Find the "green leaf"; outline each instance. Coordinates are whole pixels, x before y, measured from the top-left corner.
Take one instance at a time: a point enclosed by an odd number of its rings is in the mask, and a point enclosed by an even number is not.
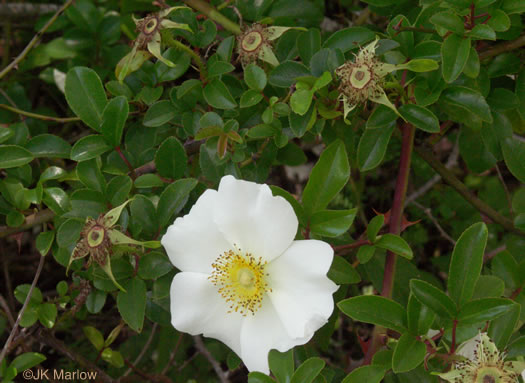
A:
[[[217,77],[227,73],[231,72],[236,69],[233,65],[228,62],[220,61],[216,61],[210,65],[208,69],[208,74],[209,78]]]
[[[333,260],[331,267],[327,274],[328,278],[329,278],[337,284],[353,284],[358,283],[362,280],[359,274],[343,257],[336,256]]]
[[[406,104],[401,106],[398,110],[405,120],[409,122],[419,129],[431,133],[439,133],[440,131],[439,121],[435,115],[431,111],[424,107],[412,104]]]
[[[385,129],[393,127],[398,117],[396,113],[391,109],[383,105],[378,105],[373,111],[369,118],[367,119],[366,124],[366,129]]]
[[[101,171],[99,167],[96,159],[92,159],[85,161],[79,162],[76,169],[77,175],[79,179],[85,186],[89,188],[100,192],[104,194],[106,189],[106,182],[104,176]]]
[[[470,39],[468,38],[464,39],[463,37],[456,34],[452,34],[446,38],[441,47],[442,67],[442,72],[444,80],[448,83],[450,83],[456,80],[463,70],[470,54]]]
[[[10,365],[10,367],[13,367],[19,372],[29,369],[41,363],[47,359],[44,355],[39,353],[33,352],[28,352],[20,355],[15,358]]]
[[[508,312],[515,304],[512,300],[503,298],[483,298],[485,299],[474,300],[467,303],[460,309],[457,320],[463,325],[480,323],[481,322],[490,321]]]
[[[65,96],[69,106],[78,117],[87,125],[96,131],[100,131],[100,126],[102,122],[103,111],[106,106],[107,102],[106,94],[101,81],[97,74],[94,70],[84,67],[74,67],[68,71],[65,83]]]
[[[489,26],[485,24],[477,24],[469,33],[469,37],[474,38],[472,39],[487,40],[496,40],[496,34],[494,30]]]
[[[109,363],[113,366],[119,368],[123,367],[124,365],[124,360],[120,352],[116,351],[113,350],[109,348],[105,348],[102,353],[101,355],[102,359]]]
[[[75,219],[68,219],[62,223],[58,229],[56,237],[57,244],[61,247],[66,248],[70,245],[78,241],[81,232],[84,225],[84,223]]]
[[[248,383],[275,383],[275,380],[274,380],[268,376],[260,372],[250,372],[248,375]]]
[[[240,106],[241,108],[245,108],[253,106],[258,104],[263,98],[263,94],[259,91],[252,89],[248,90],[242,94],[240,101]]]
[[[446,29],[460,35],[464,34],[464,24],[461,18],[451,11],[444,11],[433,15],[430,19],[430,22],[435,25]]]
[[[324,209],[328,204],[340,191],[344,186],[348,180],[350,175],[350,168],[345,147],[342,141],[336,140],[325,149],[311,172],[308,182],[304,190],[302,199],[307,216],[311,216],[315,212]]]
[[[55,232],[53,229],[52,231],[40,232],[36,239],[35,245],[40,254],[43,256],[47,255],[51,247],[55,237]]]
[[[266,74],[264,70],[254,64],[249,64],[244,70],[244,79],[247,85],[253,90],[262,91],[265,87],[267,83],[267,78]]]
[[[89,135],[78,140],[74,145],[71,150],[71,160],[76,161],[84,161],[92,159],[106,152],[111,149],[101,135]]]
[[[312,215],[310,222],[310,229],[312,233],[322,236],[329,237],[336,237],[346,232],[353,223],[357,211],[357,207],[353,209],[345,210],[324,210],[316,212]]]
[[[158,218],[156,212],[155,206],[150,199],[142,195],[136,195],[130,205],[132,221],[138,223],[142,229],[144,231],[150,234],[157,232],[158,222]]]
[[[384,297],[372,295],[364,295],[346,299],[336,304],[342,312],[353,319],[360,322],[369,323],[385,327],[402,333],[406,331],[405,319],[406,315],[405,309],[398,303]]]
[[[38,318],[40,323],[45,327],[49,328],[53,328],[56,320],[57,314],[57,308],[55,304],[51,303],[42,303],[38,308]]]
[[[23,284],[19,285],[15,288],[14,295],[16,299],[19,303],[24,304],[25,301],[30,289],[31,285],[29,284]],[[36,286],[32,292],[31,297],[29,303],[32,304],[39,304],[43,302],[43,297],[41,291]]]
[[[124,126],[128,116],[129,110],[129,106],[127,100],[124,96],[119,96],[110,100],[103,111],[102,121],[100,129],[103,136],[111,147],[117,147],[120,145]]]
[[[503,350],[505,349],[507,345],[513,334],[517,324],[520,317],[521,306],[516,303],[511,306],[509,310],[498,318],[492,320],[489,326],[488,330],[488,334],[490,338],[496,345],[498,349]]]
[[[393,131],[393,127],[382,129],[366,129],[361,137],[359,141],[357,152],[357,160],[359,169],[364,172],[375,168],[380,165],[384,157]]]
[[[136,178],[133,185],[137,188],[146,188],[161,187],[165,184],[164,183],[160,177],[158,175],[154,174],[144,174]]]
[[[171,263],[167,257],[163,253],[152,251],[141,257],[139,265],[138,274],[140,278],[148,280],[149,279],[156,279],[172,271],[173,267]]]
[[[464,231],[455,245],[450,264],[447,286],[450,296],[460,308],[471,299],[482,268],[483,258],[488,236],[488,231],[485,223],[476,223]]]
[[[0,158],[0,169],[5,169],[10,168],[19,167],[28,163],[32,161],[34,157],[32,153],[26,149],[20,146],[14,145],[0,145],[0,151],[2,154]]]
[[[302,62],[308,65],[313,55],[321,49],[321,35],[319,30],[312,28],[305,32],[300,35],[297,39],[297,46]]]
[[[183,176],[186,171],[188,159],[185,150],[183,146],[176,137],[169,137],[161,144],[155,155],[155,162],[158,173],[162,176],[173,179],[177,179]]]
[[[508,349],[507,358],[514,358],[517,356],[521,356],[525,355],[525,336],[521,336],[515,340],[509,345]]]
[[[480,70],[480,63],[479,56],[475,48],[471,47],[469,57],[467,62],[464,68],[463,73],[467,76],[471,78],[475,78],[478,77]]]
[[[339,30],[334,33],[324,42],[323,47],[324,48],[340,49],[344,53],[352,49],[358,48],[360,46],[374,39],[375,35],[374,32],[366,28],[360,27],[353,27]]]
[[[413,253],[410,247],[406,241],[400,236],[388,233],[381,236],[374,244],[377,247],[385,249],[390,251],[405,258],[409,259],[413,259]]]
[[[410,282],[410,290],[419,301],[421,303],[431,309],[439,316],[443,318],[454,318],[457,314],[457,309],[451,298],[449,297],[441,290],[427,282],[421,280],[413,279]]]
[[[108,199],[112,206],[118,206],[126,201],[132,188],[133,183],[130,177],[124,175],[120,176],[116,176],[111,179],[107,185],[106,194]]]
[[[435,313],[426,306],[422,304],[411,294],[409,298],[407,309],[408,328],[411,333],[415,335],[426,335],[435,319]]]
[[[461,86],[450,86],[442,92],[441,97],[442,100],[455,106],[466,110],[482,119],[483,121],[492,122],[493,120],[490,109],[484,97],[479,93],[469,88]]]
[[[144,117],[143,121],[143,125],[147,127],[157,127],[165,124],[175,117],[177,112],[174,106],[170,101],[166,100],[163,100],[156,102],[149,107]]]
[[[342,383],[381,383],[387,369],[385,367],[376,365],[368,365],[360,367],[353,370],[350,374],[346,376]]]
[[[369,241],[373,243],[376,239],[376,237],[381,228],[383,227],[385,218],[383,214],[379,214],[372,218],[369,223],[366,230],[366,234]]]
[[[356,256],[360,263],[363,264],[367,263],[373,256],[375,252],[375,247],[370,245],[362,245],[364,246],[360,246]]]
[[[414,336],[408,333],[404,333],[399,339],[395,348],[392,361],[392,368],[395,373],[407,372],[413,370],[423,362],[426,354],[426,346]]]
[[[107,293],[104,291],[93,289],[89,294],[86,301],[86,307],[88,312],[94,314],[99,313],[103,307],[106,301],[106,299]]]
[[[320,373],[325,365],[325,361],[317,357],[313,357],[308,359],[299,366],[293,375],[290,382],[293,383],[311,383]]]
[[[311,75],[311,74],[307,67],[299,62],[291,61],[285,61],[273,69],[270,73],[268,80],[270,84],[276,87],[286,88],[290,86],[295,83],[297,78]]]
[[[314,93],[312,90],[306,89],[297,89],[292,95],[290,99],[290,106],[294,112],[302,116],[307,113],[310,107]]]
[[[268,355],[270,369],[273,374],[276,378],[279,383],[290,383],[292,377],[294,373],[294,363],[293,348],[285,352],[280,352],[276,350],[271,350]]]
[[[185,205],[189,197],[189,193],[194,189],[197,184],[197,180],[189,178],[190,179],[180,179],[169,185],[165,189],[161,194],[157,207],[157,216],[160,226],[164,226],[170,223],[172,216],[179,213]]]
[[[71,145],[63,139],[56,135],[48,134],[42,134],[32,138],[24,147],[31,152],[35,158],[69,158],[71,149]]]
[[[203,91],[204,98],[209,105],[215,108],[220,109],[231,109],[236,108],[237,104],[226,86],[220,79],[214,79],[206,85]]]
[[[509,137],[500,142],[505,162],[511,173],[521,182],[525,182],[525,143],[515,139],[511,137]]]
[[[146,301],[146,284],[140,279],[136,277],[123,283],[126,292],[120,291],[118,292],[117,301],[117,308],[123,319],[129,326],[133,330],[140,333],[142,330],[144,320]]]

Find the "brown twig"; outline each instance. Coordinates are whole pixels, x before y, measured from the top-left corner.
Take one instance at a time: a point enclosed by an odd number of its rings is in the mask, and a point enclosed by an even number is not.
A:
[[[57,11],[39,31],[35,35],[32,39],[20,54],[6,67],[0,72],[0,80],[4,77],[26,57],[29,52],[39,41],[42,36],[47,30],[56,20],[73,2],[73,0],[69,0],[61,7]]]
[[[71,360],[79,364],[79,365],[97,373],[97,381],[101,381],[107,383],[113,383],[114,379],[105,373],[105,372],[90,361],[82,356],[78,354],[69,348],[61,341],[55,338],[51,332],[47,330],[41,329],[36,333],[35,338],[41,343],[50,347],[59,352]]]
[[[21,232],[33,227],[44,223],[52,220],[55,216],[54,212],[49,209],[45,209],[31,215],[27,216],[24,223],[20,226],[14,228],[6,226],[0,226],[0,239],[8,236],[14,234]]]
[[[416,147],[415,150],[419,156],[425,160],[434,170],[468,202],[479,211],[495,222],[501,225],[508,231],[516,234],[525,237],[525,232],[522,231],[516,228],[511,220],[503,216],[489,205],[475,196],[465,184],[464,184],[438,160],[434,157],[432,153],[426,149]]]
[[[204,344],[202,340],[201,336],[198,335],[193,337],[194,339],[195,345],[198,351],[209,361],[218,377],[221,383],[228,383],[230,382],[228,378],[227,372],[223,371],[219,363],[207,349]]]
[[[479,54],[480,61],[481,60],[487,59],[498,55],[502,53],[517,49],[525,46],[525,34],[514,40],[494,45]]]
[[[134,366],[138,365],[141,360],[149,347],[150,346],[156,332],[157,327],[157,323],[154,323],[149,336],[144,346],[139,354],[135,359],[132,364]],[[132,372],[132,367],[129,367],[127,371],[122,375],[124,377],[128,375]]]
[[[446,233],[437,220],[432,214],[431,209],[424,206],[415,201],[411,202],[417,207],[424,212],[438,230],[440,233],[442,237],[443,237],[453,245],[454,245],[455,247],[456,241]]]
[[[13,326],[6,342],[0,355],[0,365],[3,360],[6,354],[12,340],[17,330],[20,321],[28,305],[32,295],[33,291],[40,276],[43,266],[45,258],[44,256],[41,256],[39,262],[34,278],[26,297],[23,305]]]

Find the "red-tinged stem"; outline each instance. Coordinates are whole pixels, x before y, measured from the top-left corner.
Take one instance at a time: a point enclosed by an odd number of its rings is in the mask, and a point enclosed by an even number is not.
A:
[[[520,294],[523,289],[523,285],[522,287],[520,287],[513,292],[509,298],[512,300],[516,299]]]
[[[402,125],[402,144],[399,168],[398,176],[396,182],[394,196],[389,225],[389,232],[396,235],[400,234],[405,200],[408,184],[413,147],[414,141],[415,129],[413,125],[406,123]],[[397,257],[394,253],[388,252],[386,258],[381,296],[391,298],[393,288]],[[377,329],[374,330],[370,345],[363,362],[363,365],[370,364],[373,356],[382,342],[378,341],[381,335]]]
[[[410,124],[404,124],[402,128],[403,137],[398,177],[397,176],[396,185],[389,226],[390,233],[399,235],[401,231],[402,220],[405,200],[408,184],[413,147],[415,130],[414,126]],[[396,262],[397,257],[394,253],[389,252],[386,259],[382,292],[382,296],[390,298],[392,294]]]
[[[358,240],[352,243],[343,245],[336,246],[332,246],[334,251],[336,253],[340,251],[350,249],[354,249],[360,247],[364,245],[369,245],[372,243],[368,240],[362,239],[363,240]]]
[[[122,152],[119,145],[118,147],[115,147],[115,151],[119,154],[120,158],[124,161],[130,171],[131,178],[134,180],[138,176],[136,176],[134,168]]]
[[[451,355],[455,353],[456,345],[456,332],[458,321],[457,319],[454,319],[453,323],[452,332],[452,342],[450,352]]]

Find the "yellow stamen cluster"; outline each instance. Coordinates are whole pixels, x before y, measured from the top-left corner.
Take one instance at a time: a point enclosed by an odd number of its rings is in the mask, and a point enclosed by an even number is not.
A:
[[[214,285],[218,287],[218,292],[226,301],[231,309],[227,312],[238,312],[244,316],[251,312],[252,316],[261,307],[266,292],[272,292],[265,279],[267,275],[265,272],[266,261],[263,262],[261,256],[257,259],[249,253],[243,254],[240,249],[226,251],[218,257],[212,265],[213,269],[212,273],[209,278]]]

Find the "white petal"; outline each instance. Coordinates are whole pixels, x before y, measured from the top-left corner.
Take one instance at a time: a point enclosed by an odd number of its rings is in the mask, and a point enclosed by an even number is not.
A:
[[[346,96],[343,96],[344,115],[344,116],[345,121],[347,116],[357,105],[355,104],[351,105],[348,101]]]
[[[317,330],[325,324],[333,311],[334,305],[332,294],[339,288],[326,276],[333,259],[333,249],[327,243],[316,240],[295,241],[285,253],[267,265],[268,280],[269,286],[273,291],[268,294],[280,319],[289,334],[294,338],[299,338],[309,340]]]
[[[253,316],[249,315],[245,317],[242,325],[241,336],[241,352],[240,356],[249,371],[258,371],[269,375],[268,353],[272,349],[276,349],[279,351],[284,352],[297,345],[302,345],[310,339],[292,339],[286,331],[270,301],[266,300],[263,305]]]
[[[170,289],[171,313],[172,326],[179,331],[188,333],[192,335],[202,334],[207,337],[215,338],[224,343],[239,355],[241,350],[240,341],[240,331],[243,318],[239,313],[228,313],[229,308],[225,300],[219,294],[216,287],[208,280],[208,276],[201,273],[181,272],[175,275]]]
[[[179,270],[199,272],[211,274],[212,269],[211,265],[214,260],[225,251],[231,250],[231,245],[225,239],[223,235],[219,230],[213,219],[213,210],[217,202],[217,191],[209,189],[202,194],[187,216],[177,218],[173,224],[169,226],[166,234],[162,237],[161,242],[165,249],[171,261]]]
[[[257,258],[261,257],[268,262],[280,255],[289,247],[295,237],[298,225],[298,221],[292,207],[283,197],[273,196],[268,185],[238,180],[231,176],[226,176],[221,179],[215,206],[215,221],[218,227],[231,244],[235,244],[244,252],[250,253]]]

